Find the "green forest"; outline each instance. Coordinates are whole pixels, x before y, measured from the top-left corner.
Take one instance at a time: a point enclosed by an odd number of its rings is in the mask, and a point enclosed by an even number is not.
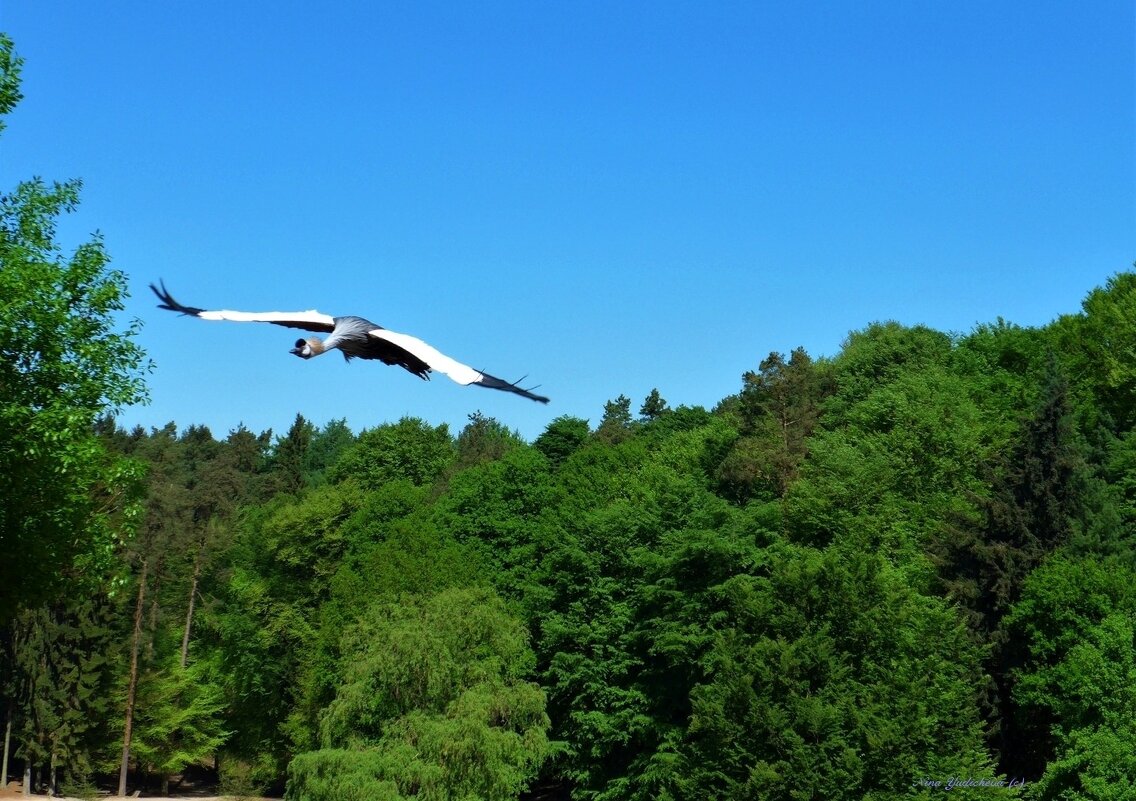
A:
[[[500,420],[475,411],[460,431],[411,417],[356,431],[347,419],[316,427],[299,411],[288,431],[214,431],[184,419],[150,431],[118,424],[123,409],[146,399],[145,332],[118,319],[128,287],[98,236],[66,253],[56,240],[57,221],[79,203],[80,183],[29,180],[0,196],[0,721],[4,729],[3,775],[37,791],[93,798],[96,790],[173,794],[191,776],[209,776],[224,794],[316,801],[811,799],[1133,799],[1136,768],[1136,273],[1121,271],[1043,328],[997,320],[960,334],[893,322],[864,322],[834,355],[762,353],[714,408],[670,406],[662,388],[639,400],[618,393],[589,419],[558,416],[530,443]],[[0,115],[19,102],[19,59],[0,37]]]

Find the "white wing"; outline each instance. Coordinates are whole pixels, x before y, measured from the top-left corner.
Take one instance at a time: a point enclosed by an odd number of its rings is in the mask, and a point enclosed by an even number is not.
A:
[[[480,382],[483,378],[483,373],[451,358],[416,337],[380,328],[369,331],[369,336],[390,342],[405,350],[424,362],[434,371],[444,374],[459,384],[468,385]]]
[[[162,282],[160,287],[150,284],[152,290],[161,301],[160,308],[208,320],[236,321],[241,322],[266,322],[289,327],[329,333],[333,331],[335,324],[334,317],[312,310],[297,312],[246,312],[227,310],[206,310],[181,304],[174,300]]]
[[[203,310],[194,315],[202,319],[247,322],[265,322],[281,324],[296,324],[297,328],[304,324],[309,324],[334,327],[334,317],[312,310],[293,312],[245,312],[229,310]]]

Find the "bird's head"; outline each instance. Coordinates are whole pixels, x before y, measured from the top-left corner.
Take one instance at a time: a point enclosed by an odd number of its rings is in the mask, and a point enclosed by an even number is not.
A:
[[[309,359],[324,352],[323,344],[321,340],[313,337],[308,339],[298,339],[290,353],[304,359]]]

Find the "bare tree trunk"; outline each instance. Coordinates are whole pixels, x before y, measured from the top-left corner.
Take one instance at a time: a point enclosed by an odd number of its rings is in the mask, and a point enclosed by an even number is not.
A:
[[[26,796],[31,795],[32,775],[32,768],[30,759],[25,757],[25,761],[22,793]]]
[[[158,600],[156,595],[150,600],[149,619],[147,628],[151,636],[146,639],[146,651],[145,658],[147,662],[153,662],[156,636],[152,636],[157,632]],[[159,571],[162,566],[159,565]]]
[[[195,559],[188,604],[188,608],[181,647],[181,666],[184,670],[187,664],[188,651],[191,629],[197,591],[208,534],[204,534]]]
[[[2,769],[0,769],[0,789],[6,788],[8,783],[8,771],[10,751],[10,746],[13,716],[12,713],[12,703],[10,702],[7,708],[7,719],[4,739]]]
[[[53,747],[51,755],[49,773],[48,777],[49,791],[48,795],[54,798],[57,794],[57,755]]]
[[[147,560],[143,558],[137,600],[134,614],[130,669],[126,703],[123,746],[118,787],[118,796],[125,796],[133,723],[133,719],[138,677],[138,660],[141,642],[143,613],[148,566]]]

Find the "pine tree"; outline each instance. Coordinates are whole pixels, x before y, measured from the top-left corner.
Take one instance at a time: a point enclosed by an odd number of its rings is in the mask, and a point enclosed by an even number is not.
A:
[[[620,395],[619,397],[604,404],[604,412],[600,424],[595,433],[596,440],[610,444],[616,444],[629,438],[631,434],[632,418],[630,410],[630,399],[624,395]]]
[[[760,363],[758,372],[749,371],[743,375],[743,387],[737,402],[739,438],[718,468],[718,479],[725,495],[740,503],[763,493],[782,498],[796,477],[801,464],[808,452],[809,438],[819,423],[822,402],[832,391],[832,384],[824,368],[816,364],[801,347],[792,352],[788,361],[779,353],[772,353]]]
[[[298,413],[295,419],[285,436],[279,439],[275,445],[271,459],[272,468],[280,491],[290,493],[299,492],[306,484],[304,466],[315,431],[314,426]]]
[[[666,401],[662,397],[657,388],[653,388],[640,407],[640,418],[642,422],[649,422],[659,418],[670,411]]]
[[[1045,759],[1046,722],[1020,716],[1010,696],[1011,673],[1026,658],[1019,644],[1010,640],[1002,620],[1020,597],[1028,575],[1070,537],[1075,522],[1080,518],[1086,485],[1068,401],[1068,386],[1053,360],[1036,412],[1022,426],[1016,443],[991,477],[991,496],[975,499],[976,516],[955,518],[932,547],[949,598],[961,605],[976,641],[990,649],[985,668],[992,678],[985,701],[992,726],[993,742],[1001,758],[1001,769],[1016,775],[1039,775]]]

